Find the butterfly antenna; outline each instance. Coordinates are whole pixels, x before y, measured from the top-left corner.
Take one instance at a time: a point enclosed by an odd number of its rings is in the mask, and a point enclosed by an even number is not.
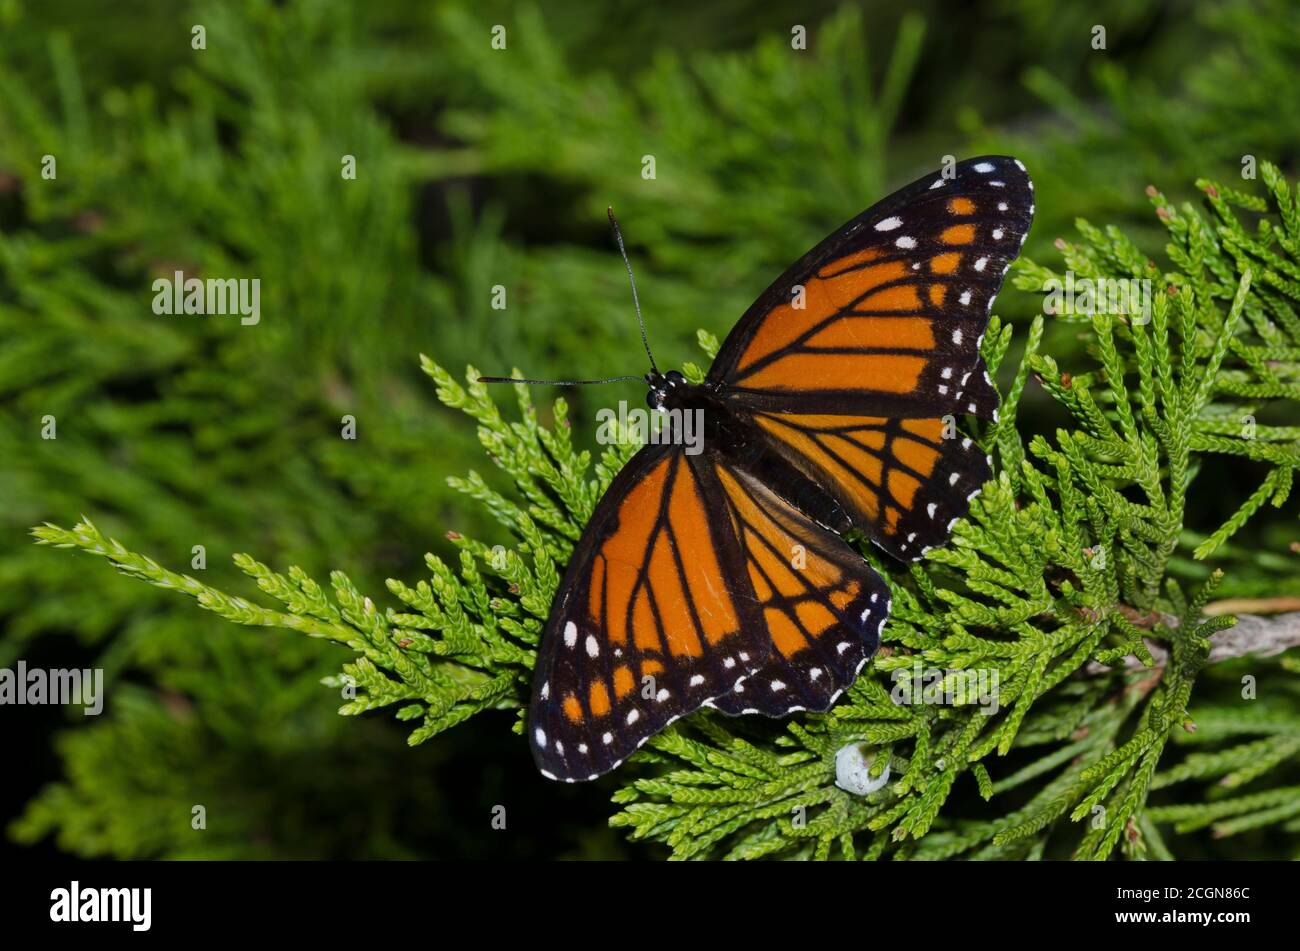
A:
[[[645,325],[641,312],[632,268],[625,247],[619,226],[613,212],[612,207],[608,207],[607,212],[616,242],[626,267],[632,292],[633,301],[644,346],[653,372],[658,375],[658,369],[651,350]],[[644,376],[626,375],[606,379],[588,380],[549,380],[496,376],[478,376],[476,383],[520,383],[532,385],[574,386],[581,385],[597,385],[623,381],[644,380]]]
[[[631,264],[627,254],[619,226],[614,214],[612,207],[608,207],[607,212],[613,233],[627,270],[635,309],[645,350],[649,359],[652,371],[657,374],[658,370],[649,344],[647,332],[641,312]]]
[[[533,385],[573,386],[580,385],[595,385],[626,381],[640,381],[645,378],[635,375],[626,375],[607,379],[575,380],[564,381],[560,380],[526,379],[528,378],[492,376],[477,376],[476,383],[519,383]]]

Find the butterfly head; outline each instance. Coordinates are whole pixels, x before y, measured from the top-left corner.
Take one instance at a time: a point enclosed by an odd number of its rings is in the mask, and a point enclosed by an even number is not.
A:
[[[649,407],[663,412],[680,403],[690,388],[690,384],[680,372],[673,370],[661,374],[658,370],[651,370],[645,377],[646,382],[650,388],[646,398]]]

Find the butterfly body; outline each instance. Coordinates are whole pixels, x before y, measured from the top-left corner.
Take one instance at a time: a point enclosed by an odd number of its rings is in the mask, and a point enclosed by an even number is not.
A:
[[[666,415],[667,438],[639,450],[606,490],[571,558],[541,640],[529,719],[530,744],[542,774],[567,781],[591,779],[611,769],[664,726],[706,704],[730,715],[827,710],[878,647],[891,604],[889,585],[839,536],[856,528],[892,557],[909,562],[945,540],[991,473],[989,459],[954,424],[959,414],[994,420],[999,400],[978,353],[989,309],[1033,217],[1032,186],[1019,161],[992,155],[957,164],[954,177],[927,176],[872,207],[814,248],[763,293],[727,337],[705,381],[693,384],[675,371],[647,374],[647,404]],[[704,432],[699,452],[688,453],[676,435],[688,413]]]

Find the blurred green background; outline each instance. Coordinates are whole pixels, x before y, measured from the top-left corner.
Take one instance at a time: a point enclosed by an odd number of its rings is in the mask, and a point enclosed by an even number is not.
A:
[[[910,3],[545,3],[305,0],[208,3],[0,2],[0,666],[104,667],[110,691],[100,718],[52,707],[3,708],[4,817],[8,847],[88,857],[408,858],[652,857],[605,827],[610,786],[564,787],[539,780],[508,713],[487,714],[414,750],[387,715],[344,720],[320,678],[337,672],[343,651],[287,632],[239,629],[88,559],[31,545],[30,526],[87,517],[131,547],[188,572],[193,545],[206,547],[205,582],[253,594],[229,556],[244,550],[273,565],[346,570],[364,591],[421,574],[424,551],[446,552],[449,528],[508,541],[444,480],[484,463],[470,421],[441,407],[417,366],[420,351],[448,366],[565,377],[641,373],[643,360],[623,273],[605,226],[606,204],[619,210],[660,364],[697,360],[696,329],[722,335],[767,283],[832,228],[949,155],[1014,152],[1036,179],[1039,209],[1025,254],[1046,262],[1078,217],[1121,226],[1158,260],[1165,240],[1143,191],[1150,182],[1182,201],[1199,175],[1239,181],[1243,155],[1272,160],[1294,177],[1300,157],[1300,8],[1289,2]],[[261,322],[154,315],[150,283],[174,272],[261,279]],[[576,437],[592,444],[596,407],[643,394],[627,385],[572,395]],[[1041,309],[1038,298],[1006,289],[996,310],[1021,323]],[[1048,402],[1031,387],[1020,414],[1028,432],[1054,425]],[[1262,523],[1235,542],[1284,547],[1293,531]],[[1076,332],[1056,326],[1046,348],[1067,365]],[[1226,490],[1221,509],[1196,516],[1217,526],[1241,500]],[[508,831],[490,830],[492,805],[509,807]],[[207,807],[208,831],[190,831],[192,805]],[[358,440],[339,438],[343,415],[357,418]],[[791,49],[793,26],[807,28],[807,50]],[[56,156],[57,179],[41,178],[42,156]],[[40,438],[44,416],[57,418],[57,440]],[[507,308],[492,309],[492,286],[506,287]],[[339,175],[345,155],[356,157],[356,180]],[[492,48],[493,26],[505,26],[506,49]],[[655,156],[655,180],[641,177],[644,155]],[[1240,576],[1239,594],[1266,582]]]

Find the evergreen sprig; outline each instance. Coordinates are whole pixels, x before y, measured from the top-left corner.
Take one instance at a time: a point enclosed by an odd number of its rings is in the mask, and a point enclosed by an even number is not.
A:
[[[1080,241],[1059,244],[1066,269],[1091,280],[1147,280],[1154,291],[1140,313],[1057,311],[1086,334],[1090,366],[1064,369],[1042,349],[1045,321],[1035,317],[998,421],[973,434],[997,460],[996,473],[948,544],[907,569],[879,557],[859,538],[862,552],[891,582],[895,605],[880,652],[835,709],[779,721],[727,718],[706,709],[659,734],[620,773],[612,824],[667,846],[674,857],[1037,858],[1063,849],[1079,858],[1172,854],[1160,827],[1178,834],[1212,824],[1221,836],[1266,827],[1291,835],[1300,825],[1300,787],[1286,786],[1188,805],[1151,805],[1153,791],[1208,778],[1233,791],[1279,773],[1298,753],[1294,680],[1264,705],[1214,703],[1198,716],[1192,699],[1215,636],[1235,619],[1205,610],[1224,572],[1201,564],[1218,556],[1231,569],[1231,537],[1264,506],[1285,504],[1300,458],[1296,428],[1254,423],[1300,396],[1300,214],[1289,184],[1267,164],[1263,198],[1204,182],[1208,211],[1150,196],[1169,237],[1167,272],[1144,259],[1120,231],[1079,223]],[[409,740],[417,744],[487,708],[524,708],[536,646],[566,559],[604,488],[635,448],[625,438],[598,460],[575,448],[562,399],[543,426],[524,386],[515,387],[520,419],[507,422],[471,367],[466,387],[423,357],[440,400],[477,420],[479,441],[515,490],[504,494],[475,472],[450,481],[512,534],[513,548],[448,533],[459,563],[427,555],[428,578],[387,584],[400,606],[381,610],[338,571],[327,590],[295,567],[282,575],[243,554],[235,562],[279,608],[265,607],[170,571],[104,536],[86,519],[69,531],[50,524],[33,530],[39,542],[99,554],[125,574],[194,597],[200,606],[238,624],[285,627],[339,643],[355,655],[327,684],[345,691],[344,715],[393,706],[399,719],[419,721]],[[1200,494],[1216,490],[1196,477],[1213,455],[1249,459],[1264,466],[1257,488],[1222,525],[1194,532],[1188,524]],[[1069,425],[1024,439],[1016,423],[1031,377],[1069,416]],[[974,671],[996,685],[996,710],[973,699],[934,703],[913,671],[942,671],[941,689],[952,689]],[[836,785],[836,757],[854,746],[888,782],[861,796]],[[996,811],[983,818],[949,814],[953,791],[965,781]],[[1012,328],[994,317],[984,342],[984,358],[995,372],[1012,343]],[[1041,293],[1058,274],[1028,260],[1017,266],[1016,287]],[[1167,766],[1170,741],[1199,749]],[[1265,215],[1251,235],[1232,209]],[[1014,790],[1016,806],[998,813],[995,805]],[[706,352],[716,352],[716,338],[700,334]]]

